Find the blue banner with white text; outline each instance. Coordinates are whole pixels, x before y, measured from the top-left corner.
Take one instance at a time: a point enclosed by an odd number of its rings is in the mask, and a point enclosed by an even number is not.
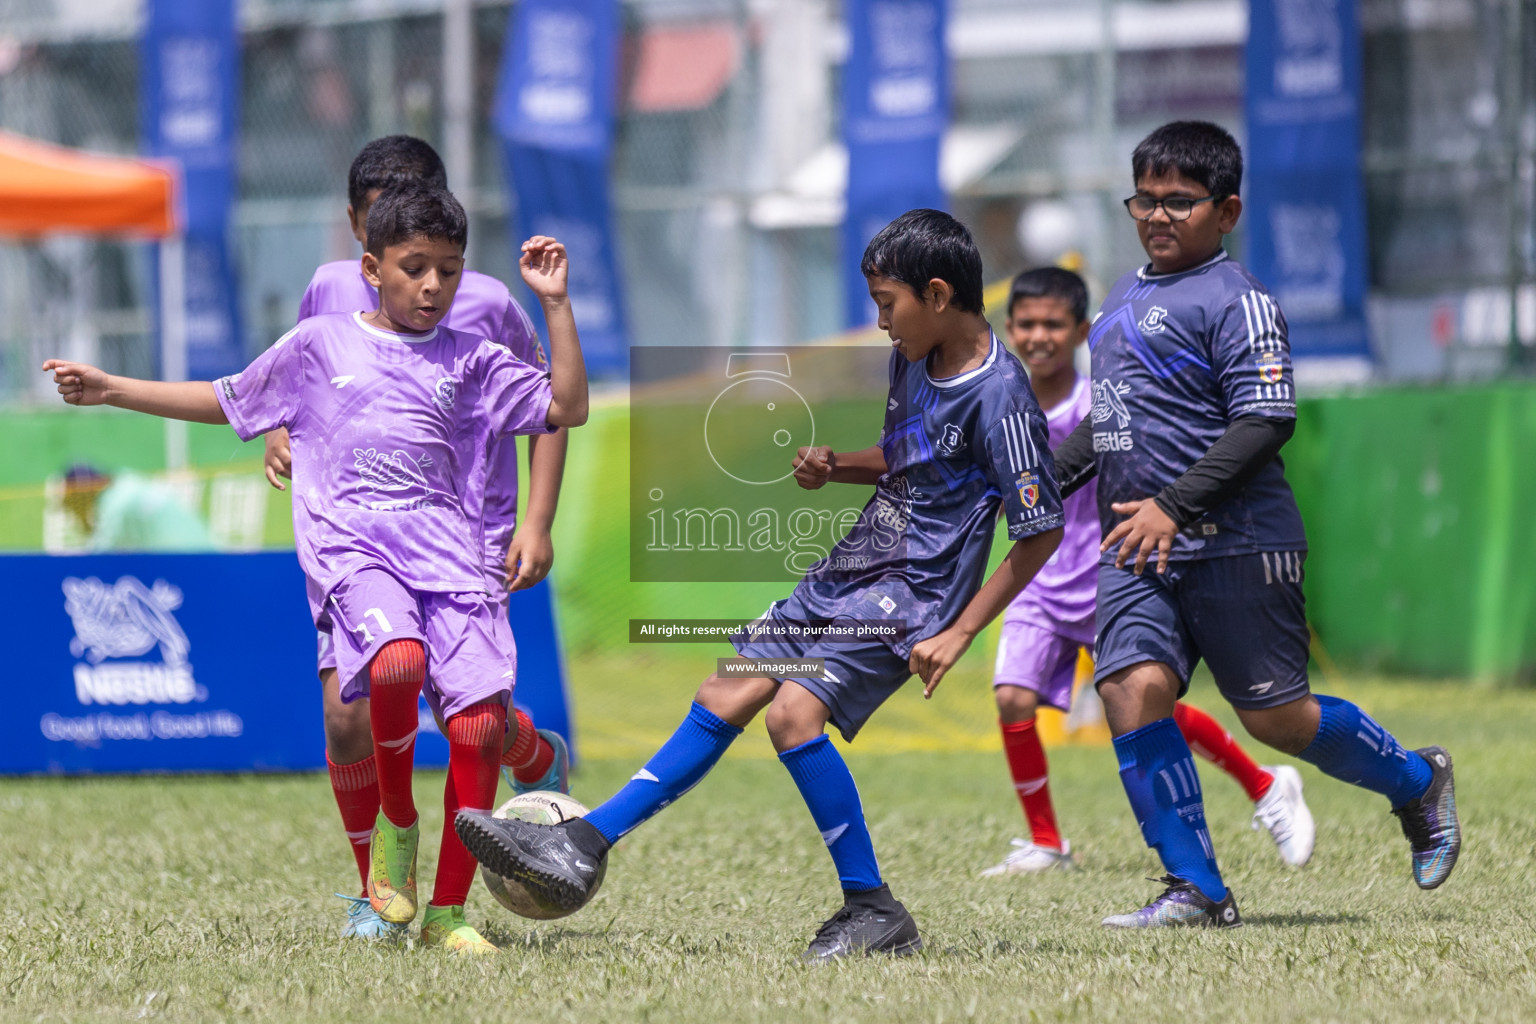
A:
[[[1366,216],[1360,154],[1361,44],[1355,0],[1250,0],[1250,22],[1246,56],[1247,176],[1243,189],[1248,243],[1247,266],[1274,294],[1288,320],[1291,348],[1296,358],[1370,356],[1365,314],[1367,279]]]
[[[947,202],[939,178],[940,144],[948,122],[949,76],[944,40],[948,0],[844,0],[850,47],[843,78],[843,132],[849,158],[846,212],[842,232],[846,322],[849,327],[870,323],[876,316],[859,264],[866,244],[887,223],[912,208],[944,208]]]
[[[0,721],[0,774],[43,774],[317,770],[326,767],[320,687],[316,670],[316,635],[305,598],[304,577],[291,550],[242,554],[0,555],[6,587],[0,590],[0,614],[12,637],[7,713]],[[539,725],[571,737],[571,723],[548,583],[510,595],[510,611],[518,646],[519,682],[514,696]],[[415,763],[423,768],[447,765],[448,747],[424,701],[420,704]]]
[[[530,235],[551,235],[565,244],[570,260],[570,297],[589,373],[596,377],[616,377],[627,368],[628,341],[608,182],[615,115],[620,15],[618,0],[522,0],[513,9],[502,61],[494,118],[516,203],[514,250]]]
[[[188,379],[212,379],[241,369],[246,363],[239,321],[235,275],[230,249],[229,220],[237,186],[240,62],[235,0],[147,0],[144,32],[140,40],[140,126],[143,150],[148,155],[177,160],[183,175]]]

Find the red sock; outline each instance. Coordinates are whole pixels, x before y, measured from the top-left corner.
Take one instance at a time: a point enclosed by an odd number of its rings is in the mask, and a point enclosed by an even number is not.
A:
[[[515,709],[517,732],[512,744],[501,754],[500,763],[510,768],[514,777],[518,782],[531,783],[539,781],[549,770],[555,756],[552,746],[537,733],[530,717],[522,709]]]
[[[1039,846],[1060,850],[1061,842],[1049,791],[1047,760],[1037,732],[1035,719],[1022,722],[1000,722],[1005,753],[1016,790],[1032,833],[1032,841]]]
[[[1174,717],[1177,725],[1193,752],[1207,759],[1234,778],[1255,803],[1266,794],[1275,777],[1255,763],[1226,730],[1210,715],[1195,707],[1180,702],[1175,705]]]
[[[418,727],[418,700],[425,676],[426,662],[423,643],[414,639],[393,640],[381,648],[370,663],[370,716],[381,810],[389,822],[403,829],[415,823],[417,816],[411,789],[415,739]]]
[[[357,864],[365,895],[370,864],[370,842],[380,805],[375,759],[372,755],[356,763],[341,765],[332,762],[327,754],[330,780],[348,840]]]
[[[499,702],[475,705],[449,718],[446,724],[450,748],[450,762],[444,797],[445,819],[432,903],[436,906],[463,905],[473,880],[476,862],[457,836],[454,826],[454,817],[460,809],[491,810],[494,804],[501,746],[505,730],[506,710]]]

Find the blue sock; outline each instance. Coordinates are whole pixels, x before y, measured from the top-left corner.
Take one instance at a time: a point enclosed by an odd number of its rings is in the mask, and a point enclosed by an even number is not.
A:
[[[1393,808],[1401,807],[1424,793],[1432,778],[1432,768],[1423,757],[1402,747],[1392,735],[1351,702],[1326,695],[1315,695],[1321,707],[1321,718],[1317,733],[1310,745],[1297,756],[1334,778],[1385,795]]]
[[[611,844],[698,784],[743,730],[726,722],[697,703],[693,703],[688,715],[669,739],[617,794],[587,814],[584,818]]]
[[[847,891],[862,891],[882,886],[882,880],[855,783],[845,763],[826,734],[779,754],[779,758],[789,771],[809,809],[838,871],[842,888]]]
[[[1207,898],[1220,902],[1226,895],[1205,821],[1202,793],[1191,751],[1171,716],[1113,739],[1122,782],[1147,845],[1156,850],[1168,874],[1194,884]]]

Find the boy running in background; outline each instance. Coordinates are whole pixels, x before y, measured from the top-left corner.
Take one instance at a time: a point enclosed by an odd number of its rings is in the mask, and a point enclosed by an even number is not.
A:
[[[1005,611],[996,659],[994,689],[1006,759],[1031,832],[1031,840],[1015,839],[1005,860],[981,873],[985,876],[1027,873],[1074,866],[1070,845],[1058,832],[1049,786],[1046,755],[1036,728],[1036,708],[1041,703],[1064,712],[1069,711],[1079,647],[1093,645],[1095,596],[1101,535],[1094,488],[1091,482],[1064,501],[1066,523],[1063,539],[1055,554]],[[1028,371],[1034,392],[1046,416],[1052,445],[1059,445],[1091,411],[1091,385],[1074,368],[1074,351],[1088,338],[1088,290],[1082,278],[1067,269],[1048,267],[1019,273],[1011,285],[1006,328],[1009,339]],[[1174,719],[1191,749],[1230,774],[1256,804],[1252,827],[1269,829],[1286,864],[1299,867],[1311,857],[1315,825],[1303,798],[1300,774],[1292,767],[1259,767],[1213,717],[1181,701],[1175,705]]]
[[[471,521],[480,520],[479,539],[490,597],[498,614],[507,619],[507,593],[534,585],[546,576],[554,555],[550,535],[569,435],[563,428],[548,435],[528,435],[530,482],[527,514],[520,523],[517,514],[518,456],[513,441],[492,439],[489,456],[474,472],[484,476],[467,493],[483,497],[482,507],[464,509]],[[330,633],[320,632],[318,661],[330,781],[364,890],[361,897],[346,897],[348,920],[342,936],[368,939],[389,937],[392,927],[378,918],[366,897],[370,839],[380,805],[367,698],[343,703]],[[394,135],[372,140],[360,150],[349,169],[347,215],[355,238],[366,250],[368,209],[386,187],[410,183],[446,188],[446,171],[438,154],[427,142],[410,136]],[[499,280],[465,269],[443,325],[500,344],[531,367],[547,369],[546,357],[530,319]],[[568,792],[569,757],[563,737],[551,730],[537,730],[526,711],[513,706],[502,761],[504,778],[515,793],[544,789]],[[377,310],[379,296],[355,259],[327,263],[317,269],[300,303],[299,321],[321,314]],[[265,436],[266,475],[275,488],[285,489],[278,477],[290,476],[291,457],[289,432],[280,427]]]
[[[1150,262],[1114,284],[1090,332],[1094,397],[1091,413],[1056,452],[1064,487],[1070,491],[1096,474],[1103,540],[1097,592],[1096,681],[1119,759],[1122,782],[1146,842],[1164,862],[1166,890],[1140,911],[1105,918],[1107,927],[1237,926],[1238,910],[1217,866],[1191,753],[1172,715],[1201,657],[1250,735],[1339,779],[1384,795],[1410,843],[1413,878],[1422,889],[1442,885],[1455,865],[1461,843],[1450,754],[1438,746],[1406,751],[1391,734],[1346,699],[1311,694],[1307,674],[1309,639],[1302,586],[1306,544],[1302,521],[1277,453],[1293,431],[1296,411],[1286,321],[1266,288],[1221,247],[1241,215],[1242,154],[1230,133],[1208,122],[1173,122],[1150,133],[1132,153],[1135,194],[1125,201]]]
[[[546,310],[553,356],[549,376],[492,342],[440,326],[458,287],[467,226],[462,208],[447,191],[423,186],[398,186],[381,194],[370,212],[362,271],[380,294],[378,310],[312,317],[302,322],[241,373],[212,382],[157,382],[110,376],[93,367],[57,360],[46,362],[68,404],[114,406],[196,422],[229,423],[245,441],[283,426],[294,439],[294,534],[316,626],[333,634],[343,699],[368,696],[381,809],[373,828],[368,893],[373,908],[385,922],[404,926],[416,917],[418,818],[411,789],[418,698],[424,691],[450,742],[450,762],[444,797],[447,814],[433,895],[424,919],[421,941],[465,954],[495,951],[465,920],[463,909],[475,866],[451,828],[457,809],[491,807],[517,663],[510,628],[487,598],[472,509],[489,438],[582,424],[587,412],[586,377],[567,294],[564,247],[543,236],[525,242],[519,267]]]
[[[617,795],[578,820],[546,828],[469,811],[458,815],[459,833],[481,862],[567,909],[582,906],[601,877],[610,845],[699,783],[749,722],[763,710],[769,736],[811,812],[838,872],[844,905],[817,933],[804,957],[817,962],[864,952],[909,953],[922,947],[916,923],[883,881],[853,777],[824,730],[830,721],[850,742],[877,708],[916,672],[930,695],[952,665],[1048,558],[1060,540],[1062,519],[1046,439],[1045,423],[1020,365],[993,335],[982,313],[982,261],[969,231],[946,213],[915,209],[887,225],[868,245],[861,264],[880,319],[893,344],[883,431],[877,446],[838,454],[825,447],[801,448],[794,464],[797,483],[812,490],[832,481],[876,488],[855,524],[794,590],[733,640],[738,654],[751,659],[819,659],[825,667],[820,675],[710,675],[678,730]],[[787,632],[792,626],[831,620],[888,622],[905,626],[903,636],[842,643]],[[982,584],[1000,505],[1014,544],[998,569]]]

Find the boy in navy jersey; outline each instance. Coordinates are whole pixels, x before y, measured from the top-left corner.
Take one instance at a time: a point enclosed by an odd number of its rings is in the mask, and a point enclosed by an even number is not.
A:
[[[1221,247],[1240,217],[1241,151],[1227,131],[1206,122],[1173,122],[1152,132],[1132,154],[1136,194],[1125,201],[1151,263],[1116,282],[1091,329],[1093,397],[1090,415],[1055,453],[1065,493],[1096,475],[1103,538],[1097,597],[1096,681],[1113,735],[1124,786],[1147,844],[1156,849],[1167,871],[1165,891],[1142,910],[1105,919],[1106,926],[1237,925],[1238,909],[1217,868],[1192,757],[1172,715],[1196,662],[1204,657],[1219,688],[1254,738],[1318,766],[1324,773],[1385,795],[1411,844],[1413,875],[1421,889],[1439,886],[1454,867],[1460,844],[1450,755],[1439,746],[1410,751],[1351,702],[1310,693],[1306,672],[1309,644],[1302,589],[1306,544],[1301,518],[1277,454],[1294,429],[1295,401],[1285,320],[1272,296]]]
[[[964,225],[938,210],[913,210],[890,224],[871,241],[861,261],[880,321],[893,342],[889,395],[879,444],[852,453],[811,446],[798,450],[794,476],[808,490],[833,482],[875,487],[857,522],[792,592],[732,641],[740,655],[755,659],[820,659],[825,669],[819,675],[751,676],[712,675],[700,688],[687,718],[669,740],[618,794],[580,820],[548,827],[465,812],[456,819],[460,835],[482,863],[567,909],[582,906],[601,877],[610,845],[698,783],[756,714],[765,710],[768,733],[810,810],[838,871],[845,904],[820,930],[805,955],[813,961],[864,952],[909,953],[922,946],[916,925],[882,880],[854,780],[824,731],[829,721],[850,741],[878,706],[916,673],[930,694],[983,627],[999,614],[1053,553],[1061,537],[1063,518],[1047,444],[1047,426],[1022,368],[992,334],[983,315],[980,254]],[[790,636],[790,626],[828,621],[900,624],[889,636],[846,642]],[[1014,544],[999,568],[982,583],[999,508]]]

